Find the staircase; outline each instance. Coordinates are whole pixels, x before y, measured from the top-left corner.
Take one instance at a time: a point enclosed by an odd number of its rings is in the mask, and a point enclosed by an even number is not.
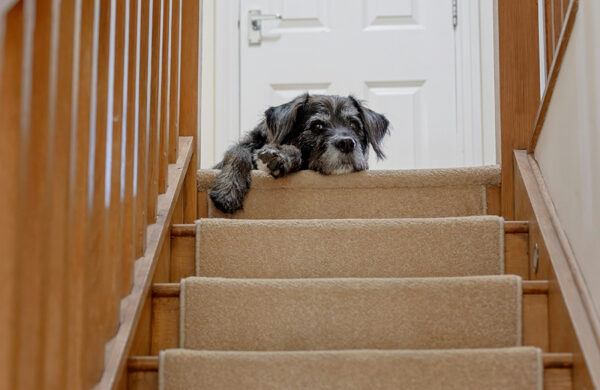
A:
[[[371,389],[571,389],[572,355],[548,352],[548,282],[528,280],[528,224],[506,221],[495,215],[500,172],[498,167],[474,168],[403,171],[370,171],[328,178],[306,170],[277,181],[257,171],[243,211],[231,216],[220,214],[205,197],[216,171],[198,172],[199,205],[206,215],[194,225],[174,225],[171,232],[170,277],[182,283],[153,283],[152,292],[151,356],[138,356],[128,359],[128,389]]]

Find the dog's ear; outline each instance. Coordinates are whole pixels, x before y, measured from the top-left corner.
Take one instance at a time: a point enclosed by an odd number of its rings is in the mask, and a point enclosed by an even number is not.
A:
[[[384,115],[377,113],[367,107],[360,101],[352,96],[348,96],[352,101],[359,111],[368,140],[379,159],[384,159],[385,155],[381,148],[381,142],[384,136],[389,133],[389,121]]]
[[[287,103],[275,107],[271,107],[265,111],[266,124],[269,143],[281,144],[292,132],[297,121],[302,115],[303,109],[309,98],[309,93],[304,94],[299,96]]]

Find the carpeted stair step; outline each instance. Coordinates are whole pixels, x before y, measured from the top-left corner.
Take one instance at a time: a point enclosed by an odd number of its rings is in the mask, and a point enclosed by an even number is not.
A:
[[[504,235],[503,218],[494,216],[424,219],[260,220],[202,219],[197,222],[197,239],[196,272],[197,276],[240,278],[310,278],[333,277],[410,277],[483,275],[503,273],[504,257]]]
[[[366,171],[344,175],[324,176],[312,171],[301,171],[276,180],[262,171],[253,171],[251,188],[244,202],[244,209],[232,215],[226,215],[217,210],[207,196],[218,172],[217,170],[198,170],[199,206],[208,217],[226,217],[256,219],[401,218],[415,218],[481,215],[487,214],[487,203],[486,192],[488,188],[497,187],[500,183],[500,168],[496,166],[481,167],[403,170]]]
[[[412,278],[368,279],[348,278],[326,279],[236,279],[192,277],[181,281],[181,325],[180,344],[182,348],[205,350],[311,350],[489,348],[516,346],[521,345],[521,278],[512,275],[445,278]]]
[[[391,350],[387,351],[362,350],[354,351],[242,352],[168,350],[160,353],[159,390],[210,389],[376,389],[453,390],[463,389],[541,390],[543,370],[541,350],[531,347],[516,348],[412,351]]]

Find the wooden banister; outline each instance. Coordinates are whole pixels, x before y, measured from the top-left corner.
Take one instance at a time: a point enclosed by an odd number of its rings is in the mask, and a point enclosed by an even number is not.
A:
[[[126,358],[133,341],[121,335],[134,335],[158,259],[169,251],[171,223],[184,223],[183,210],[187,210],[189,223],[196,209],[195,185],[188,179],[196,174],[195,138],[198,131],[197,125],[179,133],[180,81],[199,80],[199,49],[186,53],[186,59],[196,67],[181,67],[181,49],[199,45],[200,2],[176,0],[0,0],[0,151],[3,161],[0,171],[0,269],[3,280],[0,284],[0,388],[92,388],[102,380],[101,386],[114,387],[122,376]],[[185,105],[185,115],[198,118],[197,101]],[[183,17],[184,7],[195,7],[196,12]]]

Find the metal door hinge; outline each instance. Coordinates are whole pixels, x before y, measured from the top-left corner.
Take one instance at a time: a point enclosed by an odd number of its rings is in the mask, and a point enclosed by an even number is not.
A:
[[[458,22],[458,5],[457,7],[458,0],[452,0],[452,16],[453,28],[456,29]]]

